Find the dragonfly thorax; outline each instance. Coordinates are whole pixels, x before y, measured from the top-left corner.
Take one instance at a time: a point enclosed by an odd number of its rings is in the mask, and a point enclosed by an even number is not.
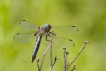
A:
[[[40,27],[37,33],[37,35],[42,36],[49,32],[50,28],[51,30],[51,25],[47,24],[45,24],[45,25]]]

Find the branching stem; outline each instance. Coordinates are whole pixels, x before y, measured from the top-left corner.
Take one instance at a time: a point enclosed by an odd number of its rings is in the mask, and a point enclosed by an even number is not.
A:
[[[68,69],[74,62],[78,57],[86,46],[87,43],[91,43],[87,41],[84,41],[84,45],[83,46],[80,50],[76,57],[71,61],[73,62],[68,63],[67,67],[67,71]]]

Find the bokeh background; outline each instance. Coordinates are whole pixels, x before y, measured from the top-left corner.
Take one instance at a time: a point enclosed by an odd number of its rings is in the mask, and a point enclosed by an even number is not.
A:
[[[35,39],[29,43],[24,45],[14,41],[14,35],[19,32],[23,32],[20,27],[19,24],[19,22],[23,20],[23,19],[36,24],[40,25],[40,26],[46,23],[50,23],[53,26],[65,26],[74,25],[78,27],[79,28],[79,32],[75,34],[71,35],[68,35],[67,38],[73,39],[75,43],[75,47],[71,48],[68,48],[68,50],[66,50],[70,52],[70,54],[67,59],[71,61],[77,54],[80,49],[83,45],[83,43],[85,40],[90,41],[90,44],[87,45],[85,50],[83,51],[79,57],[70,68],[69,70],[71,70],[73,66],[73,65],[77,65],[77,69],[74,71],[106,71],[106,0],[0,0],[0,71],[37,71],[37,68],[36,63],[35,61],[32,65],[31,61],[31,57],[32,51],[34,45]],[[56,56],[56,54],[59,58],[53,69],[53,71],[64,71],[63,62],[63,52],[62,48],[56,49],[55,47],[53,50],[53,56]],[[48,54],[46,56],[45,61],[43,65],[43,70],[41,71],[48,71],[49,69],[49,61],[50,63],[49,55],[49,51]],[[39,50],[38,55],[37,57],[41,59],[42,55],[42,54],[46,48],[47,47],[41,46]]]

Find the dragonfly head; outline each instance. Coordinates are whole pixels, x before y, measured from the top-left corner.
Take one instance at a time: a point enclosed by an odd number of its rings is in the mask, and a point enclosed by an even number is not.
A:
[[[50,28],[51,30],[51,25],[49,24],[45,24],[44,27],[47,32],[49,32]]]

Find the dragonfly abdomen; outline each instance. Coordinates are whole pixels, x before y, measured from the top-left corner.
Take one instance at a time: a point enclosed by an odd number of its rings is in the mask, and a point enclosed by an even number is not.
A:
[[[34,44],[34,49],[32,55],[32,64],[35,59],[37,54],[37,52],[38,52],[41,41],[42,36],[37,36],[35,46]]]

